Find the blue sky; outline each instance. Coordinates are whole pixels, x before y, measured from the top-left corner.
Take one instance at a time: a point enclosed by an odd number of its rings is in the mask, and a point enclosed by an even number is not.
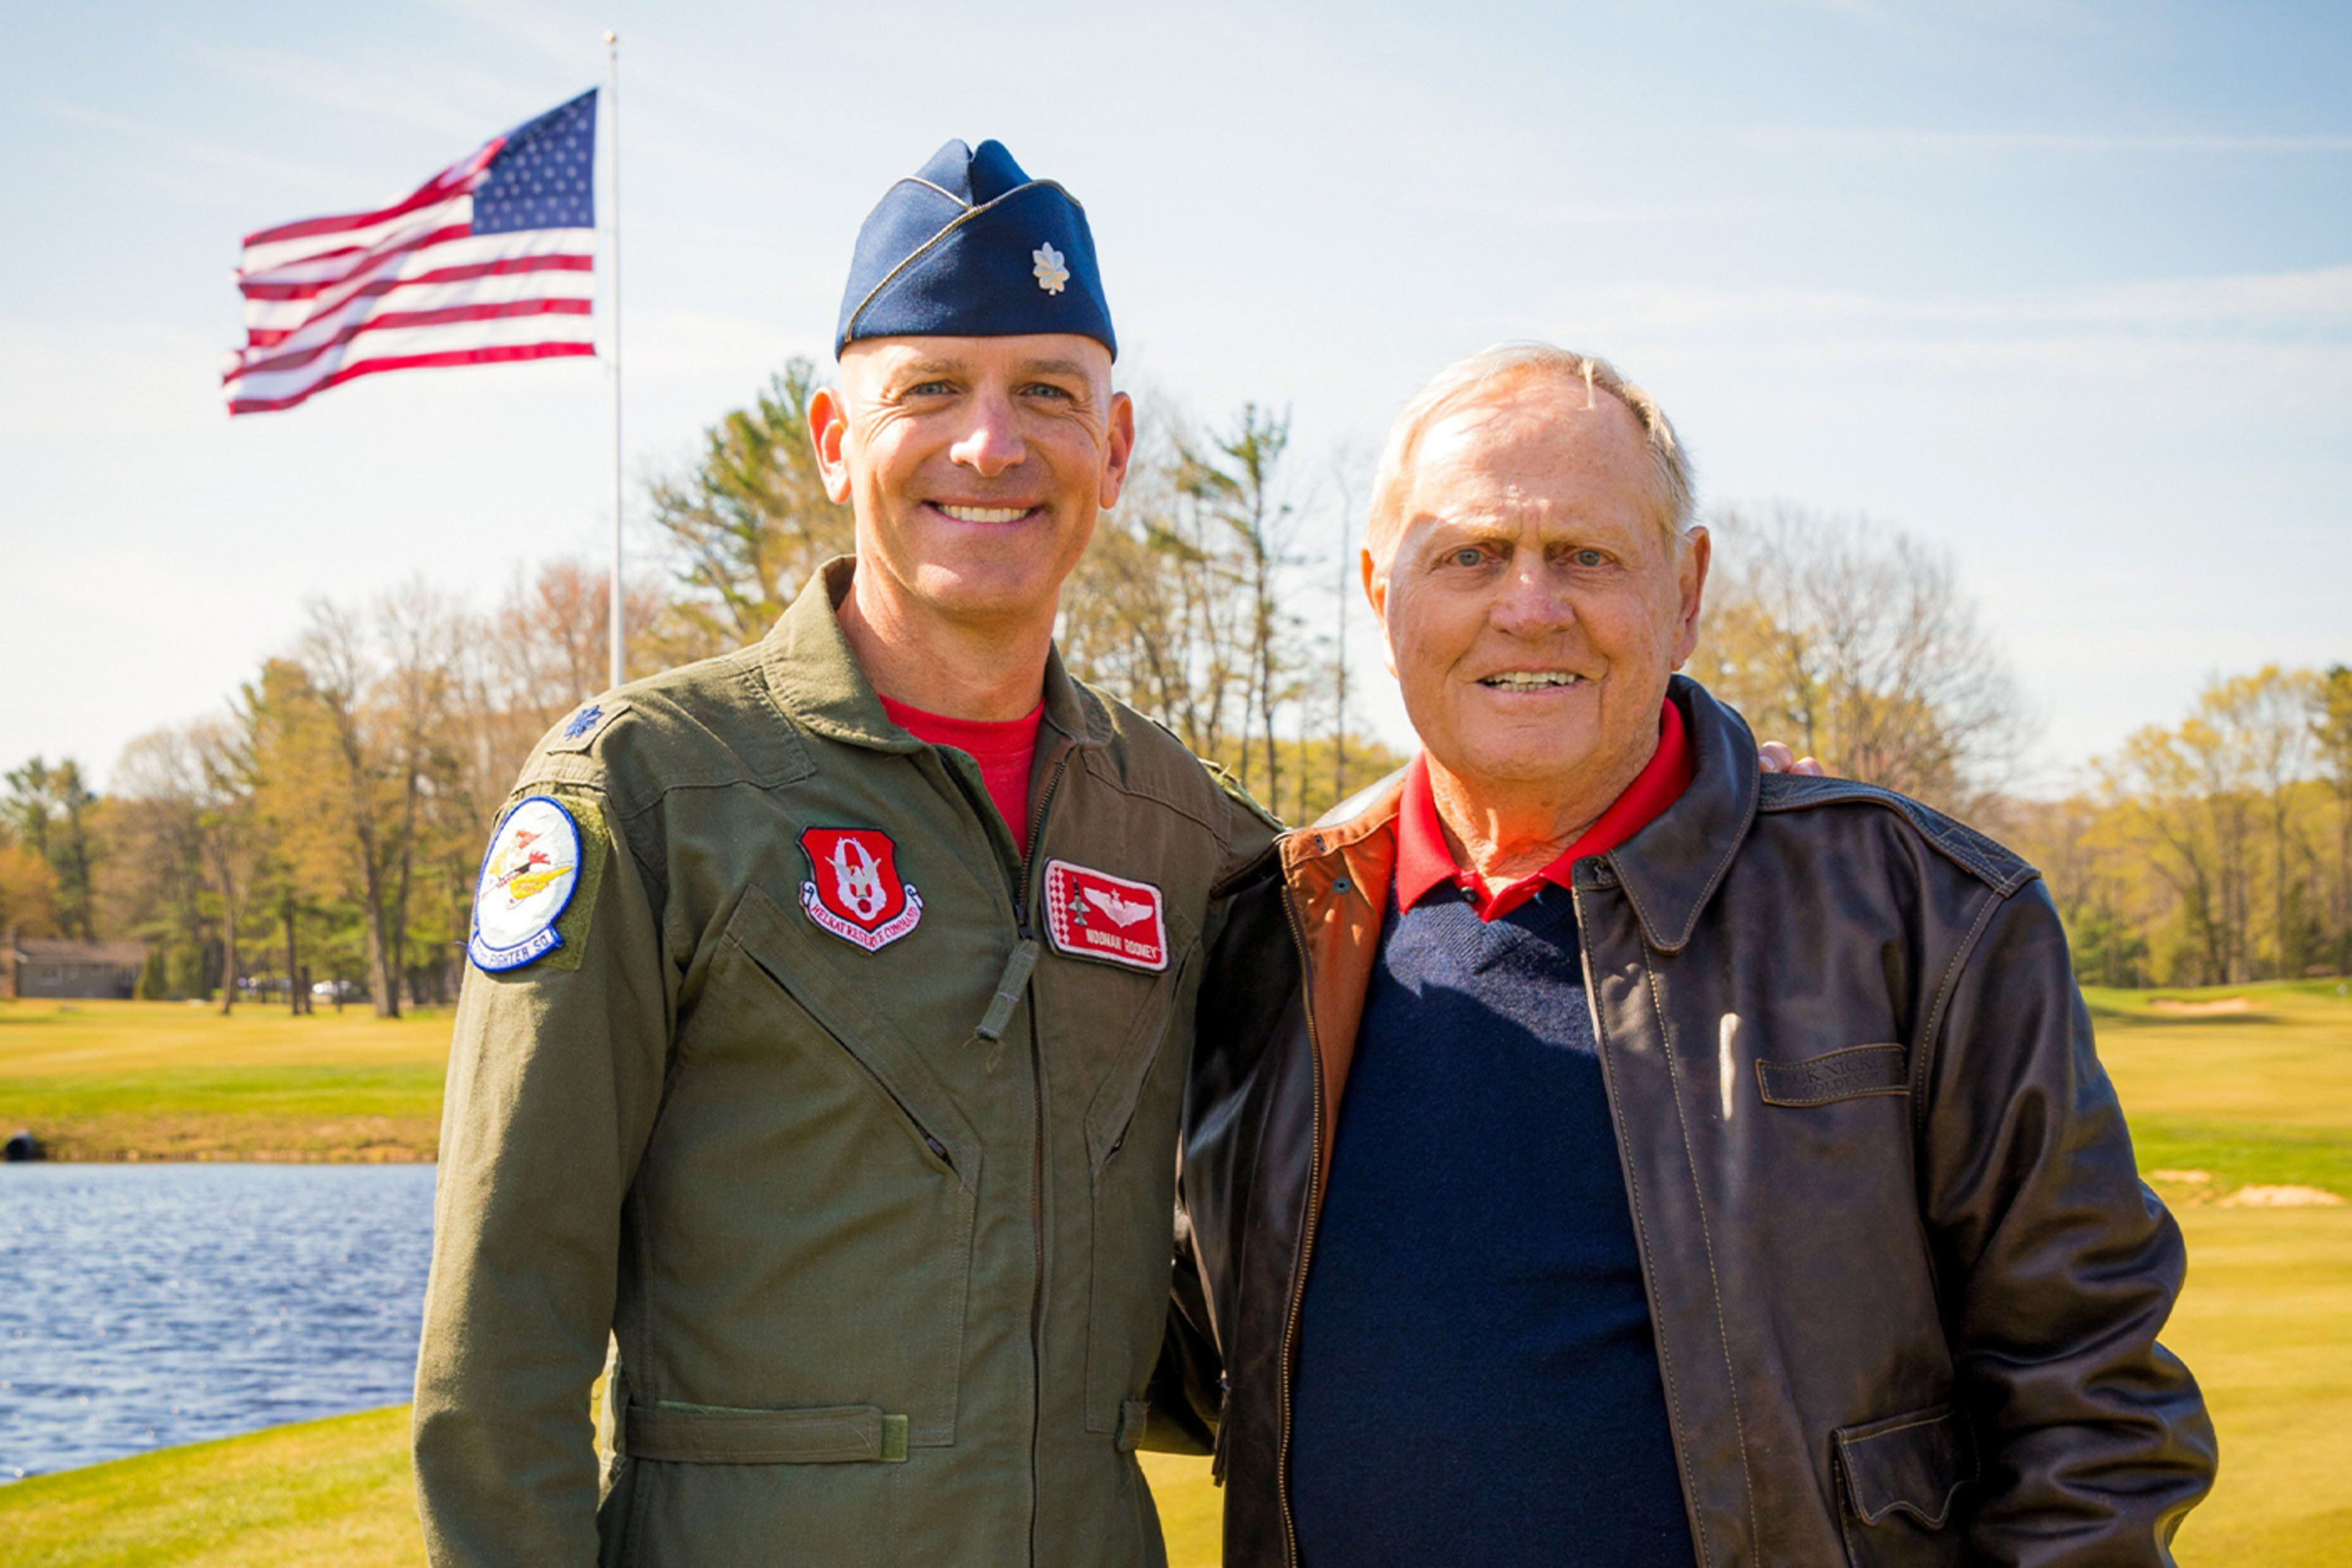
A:
[[[2046,721],[2039,759],[2049,782],[2142,723],[2175,718],[2210,673],[2352,658],[2352,16],[2340,7],[2069,3],[1208,6],[382,4],[362,7],[241,4],[15,7],[0,67],[0,760],[70,752],[104,773],[126,739],[213,707],[293,631],[310,595],[368,594],[416,572],[488,602],[519,567],[602,544],[610,478],[603,367],[586,361],[376,377],[285,414],[226,420],[215,374],[239,327],[231,272],[243,232],[404,192],[482,140],[603,79],[603,27],[623,33],[628,457],[633,478],[679,462],[701,428],[792,353],[824,354],[855,226],[883,187],[950,136],[993,136],[1087,202],[1121,331],[1123,373],[1215,419],[1248,398],[1295,410],[1302,492],[1347,448],[1369,455],[1393,409],[1444,362],[1501,338],[1542,337],[1607,355],[1661,395],[1696,454],[1707,502],[1868,513],[1949,547]],[[1382,727],[1402,733],[1385,680],[1370,680]]]

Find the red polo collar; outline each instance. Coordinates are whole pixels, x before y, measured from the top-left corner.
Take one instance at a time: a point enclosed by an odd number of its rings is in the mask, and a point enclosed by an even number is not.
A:
[[[1592,826],[1549,865],[1486,896],[1475,874],[1458,868],[1446,844],[1429,781],[1425,753],[1417,753],[1410,765],[1400,806],[1395,878],[1398,908],[1410,909],[1442,883],[1454,883],[1469,894],[1482,919],[1491,922],[1527,901],[1546,883],[1570,888],[1576,860],[1606,853],[1631,838],[1680,797],[1696,774],[1684,720],[1671,699],[1663,704],[1658,747],[1649,763]]]

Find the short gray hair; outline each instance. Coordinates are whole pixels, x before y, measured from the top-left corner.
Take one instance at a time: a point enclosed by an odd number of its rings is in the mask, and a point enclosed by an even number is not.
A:
[[[1688,454],[1657,400],[1643,389],[1626,381],[1608,361],[1538,342],[1516,342],[1493,346],[1444,368],[1419,391],[1392,424],[1373,482],[1366,541],[1376,560],[1384,560],[1384,547],[1393,544],[1411,471],[1428,430],[1443,417],[1526,381],[1543,380],[1582,386],[1588,402],[1595,389],[1609,394],[1630,411],[1643,429],[1652,460],[1658,521],[1676,548],[1686,539],[1696,514],[1695,479]]]

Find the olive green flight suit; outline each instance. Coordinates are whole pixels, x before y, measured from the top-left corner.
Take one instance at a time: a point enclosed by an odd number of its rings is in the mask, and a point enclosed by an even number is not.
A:
[[[1156,1516],[1134,1458],[1166,1314],[1177,1125],[1213,882],[1262,848],[1273,829],[1159,728],[1048,668],[1024,864],[969,756],[921,743],[887,721],[835,619],[854,563],[831,564],[757,647],[624,688],[541,742],[515,790],[563,804],[582,829],[582,873],[551,953],[521,968],[467,973],[453,1045],[415,1412],[415,1469],[435,1564],[1127,1565],[1162,1562]],[[912,929],[872,951],[821,925],[809,828],[879,829],[921,907]],[[1038,901],[1055,859],[1160,891],[1165,968],[1063,952]],[[611,1331],[616,1338],[619,1451],[600,1503],[587,1399]],[[1091,912],[1066,897],[1065,946]],[[1109,892],[1124,919],[1150,900]]]

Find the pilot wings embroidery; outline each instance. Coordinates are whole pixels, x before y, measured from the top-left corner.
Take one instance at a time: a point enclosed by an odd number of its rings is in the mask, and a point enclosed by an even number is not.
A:
[[[1082,889],[1086,900],[1109,917],[1113,922],[1122,927],[1132,925],[1153,911],[1154,905],[1147,900],[1129,899],[1097,887],[1087,887]]]

